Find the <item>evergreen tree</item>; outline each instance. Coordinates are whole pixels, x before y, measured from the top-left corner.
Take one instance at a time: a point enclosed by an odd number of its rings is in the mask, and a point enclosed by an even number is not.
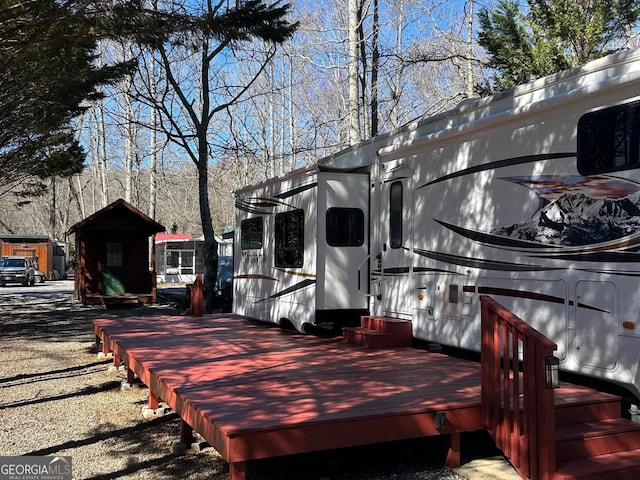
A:
[[[487,84],[480,88],[482,93],[489,93],[506,89],[518,84],[575,66],[606,55],[627,46],[631,33],[636,26],[640,13],[640,4],[634,0],[528,0],[528,9],[522,9],[516,0],[500,0],[495,10],[482,9],[479,14],[480,27],[479,44],[486,49],[489,55],[488,66],[495,69],[496,73]]]
[[[58,3],[54,0],[1,0],[0,15],[0,196],[20,185],[28,192],[43,185],[42,180],[54,176],[70,175],[81,171],[85,157],[84,151],[74,136],[71,121],[83,111],[85,102],[99,98],[99,86],[119,80],[133,65],[125,63],[101,67],[96,67],[94,51],[100,34],[97,27],[95,6],[90,11],[87,4],[70,2]]]

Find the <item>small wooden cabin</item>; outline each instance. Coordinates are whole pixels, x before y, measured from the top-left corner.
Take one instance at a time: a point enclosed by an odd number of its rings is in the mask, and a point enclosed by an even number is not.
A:
[[[82,304],[109,304],[151,302],[156,300],[155,243],[149,239],[157,233],[165,231],[164,227],[122,199],[120,199],[72,226],[68,232],[75,233],[77,262],[75,276],[75,292]]]
[[[23,256],[35,258],[39,269],[45,273],[49,278],[53,278],[54,262],[54,245],[51,239],[47,235],[13,234],[4,234],[0,236],[1,251],[0,256]]]

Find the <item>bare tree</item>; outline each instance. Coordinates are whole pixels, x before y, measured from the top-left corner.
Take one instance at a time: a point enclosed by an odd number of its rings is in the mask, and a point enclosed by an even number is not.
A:
[[[224,0],[191,6],[201,11],[184,16],[192,19],[194,25],[203,24],[202,30],[196,30],[188,39],[181,35],[154,46],[163,70],[165,98],[161,103],[146,92],[140,92],[145,101],[158,109],[161,115],[161,125],[168,139],[180,147],[197,168],[200,217],[205,245],[204,309],[208,313],[212,308],[217,271],[218,255],[209,197],[210,128],[215,116],[223,113],[241,98],[264,70],[274,54],[274,46],[281,43],[293,34],[296,26],[284,20],[289,9],[288,5],[275,4],[269,5],[259,0],[239,2],[232,6]],[[225,75],[235,58],[227,53],[230,49],[236,51],[236,58],[244,55],[243,61],[251,62],[255,67],[254,76],[240,86]],[[271,47],[265,51],[260,49],[261,42],[251,42],[255,39],[261,39]],[[242,44],[251,45],[253,49],[240,52],[238,47]],[[175,4],[176,13],[181,11],[181,4]],[[191,69],[185,70],[187,61],[191,62]]]

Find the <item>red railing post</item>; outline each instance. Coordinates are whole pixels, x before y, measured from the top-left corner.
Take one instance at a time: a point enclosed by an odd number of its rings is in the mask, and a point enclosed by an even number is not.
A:
[[[553,354],[556,344],[488,296],[481,296],[481,419],[499,447],[523,477],[533,480],[551,480],[556,468],[555,441],[555,411],[553,389],[546,389],[545,357]]]
[[[203,285],[202,274],[198,274],[195,281],[191,287],[190,304],[190,311],[192,316],[197,317],[201,317],[203,314]]]

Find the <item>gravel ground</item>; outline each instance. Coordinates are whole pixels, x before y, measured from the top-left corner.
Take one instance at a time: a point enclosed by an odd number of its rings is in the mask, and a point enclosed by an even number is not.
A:
[[[73,456],[73,479],[170,479],[177,478],[227,480],[229,466],[211,446],[194,455],[178,458],[171,454],[170,446],[179,434],[179,419],[174,413],[149,421],[142,419],[141,410],[147,403],[147,388],[121,390],[121,384],[126,378],[125,372],[110,369],[111,361],[99,359],[93,340],[91,324],[93,319],[138,315],[175,314],[177,309],[168,302],[129,310],[108,310],[97,307],[85,307],[72,300],[71,282],[50,282],[32,287],[0,289],[0,455]],[[439,466],[444,456],[444,443],[440,437],[248,462],[247,480],[415,480],[422,479],[461,480],[465,478]],[[490,440],[477,434],[463,435],[463,455],[467,449],[464,444],[491,444]]]

